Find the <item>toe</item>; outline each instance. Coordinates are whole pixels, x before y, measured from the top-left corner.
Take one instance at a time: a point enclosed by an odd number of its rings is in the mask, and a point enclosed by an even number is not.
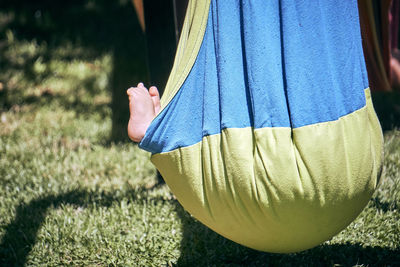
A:
[[[155,86],[151,86],[153,87],[150,87],[149,92],[152,97],[154,96],[158,96],[159,98],[159,93],[157,88]]]
[[[134,91],[135,88],[133,87],[129,87],[131,88],[128,88],[126,92],[128,96],[129,95],[132,95]]]
[[[157,115],[160,109],[160,98],[159,93],[156,87],[154,86],[153,86],[148,90],[151,96],[153,102],[155,115],[156,113]]]

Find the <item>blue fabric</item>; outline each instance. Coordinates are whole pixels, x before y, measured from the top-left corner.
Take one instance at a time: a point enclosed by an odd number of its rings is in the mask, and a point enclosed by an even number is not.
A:
[[[223,128],[264,127],[290,127],[295,128],[318,123],[335,120],[363,107],[365,103],[364,89],[368,87],[368,83],[361,43],[357,4],[356,0],[296,1],[288,0],[275,1],[255,0],[226,0],[222,1],[212,0],[204,39],[193,67],[180,90],[168,105],[151,124],[139,146],[153,153],[167,152],[180,147],[192,145],[201,141],[203,136],[220,133]]]

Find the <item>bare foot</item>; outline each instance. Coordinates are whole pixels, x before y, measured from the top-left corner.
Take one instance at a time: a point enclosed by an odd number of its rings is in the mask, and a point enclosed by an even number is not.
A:
[[[129,98],[130,118],[128,124],[128,135],[131,140],[135,142],[140,142],[143,138],[146,132],[146,131],[154,117],[157,115],[160,109],[160,99],[159,94],[157,88],[153,86],[148,90],[144,87],[143,83],[139,83],[136,87],[130,87],[127,91]]]

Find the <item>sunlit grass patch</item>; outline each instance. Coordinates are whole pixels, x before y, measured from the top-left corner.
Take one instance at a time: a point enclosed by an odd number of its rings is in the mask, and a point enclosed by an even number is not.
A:
[[[6,45],[2,54],[3,58],[2,67],[0,74],[0,80],[3,90],[7,90],[7,101],[16,105],[35,104],[40,106],[53,104],[63,106],[67,108],[75,109],[80,106],[84,106],[92,111],[99,106],[105,111],[111,100],[108,88],[109,83],[108,79],[112,64],[112,59],[109,53],[102,54],[90,61],[80,60],[79,55],[84,54],[85,50],[79,47],[77,48],[68,43],[62,46],[54,47],[50,47],[44,42],[39,43],[35,40],[29,42],[25,40],[20,41],[14,38],[13,32],[9,30],[6,35],[7,36]]]

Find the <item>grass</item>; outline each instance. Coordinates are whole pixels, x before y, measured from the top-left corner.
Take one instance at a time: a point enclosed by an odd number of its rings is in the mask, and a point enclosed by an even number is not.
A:
[[[65,43],[53,48],[44,42],[20,40],[14,36],[13,31],[6,31],[6,40],[1,55],[4,60],[0,65],[1,110],[0,117],[0,266],[173,266],[388,266],[400,266],[400,130],[392,129],[385,132],[385,166],[381,185],[361,215],[348,227],[334,238],[315,248],[301,253],[283,255],[258,252],[236,244],[216,234],[199,223],[183,210],[166,185],[158,184],[155,170],[148,160],[149,155],[130,143],[113,143],[108,141],[112,125],[110,105],[111,93],[107,90],[112,54],[105,52],[92,58],[84,58],[85,47]]]

